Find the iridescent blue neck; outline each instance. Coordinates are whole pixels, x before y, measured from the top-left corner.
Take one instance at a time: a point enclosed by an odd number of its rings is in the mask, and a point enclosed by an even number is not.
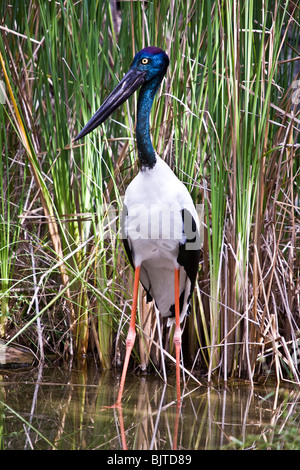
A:
[[[153,168],[156,162],[156,154],[150,138],[149,121],[150,113],[155,95],[161,82],[161,77],[159,79],[146,83],[141,88],[138,100],[136,134],[137,139],[138,155],[141,167],[142,168]]]

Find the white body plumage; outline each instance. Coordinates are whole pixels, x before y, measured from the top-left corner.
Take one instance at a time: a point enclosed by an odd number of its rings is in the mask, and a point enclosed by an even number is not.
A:
[[[187,211],[195,222],[194,227],[190,227],[188,231],[194,238],[199,231],[199,225],[197,213],[191,197],[187,189],[170,168],[160,157],[156,155],[156,163],[153,168],[142,169],[132,181],[126,190],[124,202],[126,212],[123,222],[123,235],[125,239],[125,247],[128,255],[134,267],[140,266],[140,279],[147,292],[155,301],[156,305],[163,317],[174,317],[174,269],[180,268],[180,295],[182,299],[181,304],[180,320],[182,320],[187,311],[191,290],[191,282],[184,261],[179,262],[178,258],[180,247],[187,247],[186,224],[188,223],[183,216],[183,211]]]

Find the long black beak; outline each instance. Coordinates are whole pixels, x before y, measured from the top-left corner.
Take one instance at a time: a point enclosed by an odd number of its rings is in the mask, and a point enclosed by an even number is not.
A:
[[[145,76],[145,72],[140,71],[132,68],[128,72],[119,83],[110,95],[106,99],[98,110],[81,131],[74,140],[74,141],[78,140],[88,134],[102,123],[122,104],[144,83]]]

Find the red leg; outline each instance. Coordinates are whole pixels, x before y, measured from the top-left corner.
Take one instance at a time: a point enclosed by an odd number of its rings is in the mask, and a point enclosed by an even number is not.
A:
[[[138,296],[139,278],[140,272],[140,265],[135,270],[134,288],[131,315],[130,325],[126,341],[126,353],[125,357],[120,385],[117,400],[114,406],[121,406],[122,395],[123,393],[128,365],[132,349],[135,341],[136,333],[135,329],[136,317],[137,304]]]
[[[177,397],[177,405],[179,405],[181,401],[180,382],[180,362],[181,340],[180,315],[179,292],[179,277],[180,273],[179,269],[175,269],[175,328],[174,339],[176,358],[176,375]]]

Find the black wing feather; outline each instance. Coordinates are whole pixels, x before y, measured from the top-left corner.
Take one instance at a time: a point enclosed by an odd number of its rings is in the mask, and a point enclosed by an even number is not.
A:
[[[192,215],[186,208],[182,210],[183,229],[183,233],[185,237],[185,243],[179,244],[179,251],[177,261],[181,266],[183,266],[190,280],[191,284],[191,288],[190,297],[192,293],[194,288],[199,265],[200,255],[200,236],[195,220]]]

